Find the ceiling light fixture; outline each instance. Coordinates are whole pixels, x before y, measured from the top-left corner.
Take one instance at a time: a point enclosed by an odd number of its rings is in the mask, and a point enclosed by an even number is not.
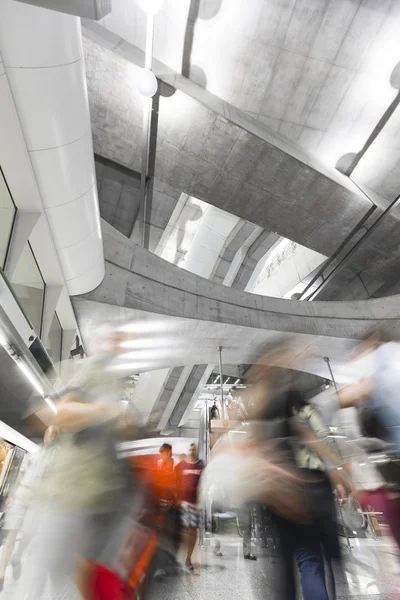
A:
[[[118,328],[118,330],[127,333],[131,333],[135,335],[142,334],[146,335],[155,332],[159,334],[162,332],[175,331],[179,329],[179,325],[177,322],[170,320],[142,320],[140,321],[135,321],[128,323],[126,323]]]
[[[44,396],[44,391],[40,384],[33,375],[26,365],[19,359],[16,362],[16,363],[25,376],[40,395]]]
[[[17,446],[28,452],[35,452],[39,450],[39,446],[12,428],[2,421],[0,421],[0,436],[8,442]]]
[[[157,79],[153,72],[150,69],[144,68],[139,70],[137,82],[137,88],[140,94],[146,98],[152,98],[156,94],[158,87]]]
[[[154,368],[154,364],[150,363],[143,363],[140,361],[134,361],[136,362],[128,363],[122,363],[117,365],[113,365],[110,370],[115,371],[126,371],[137,372],[137,369],[145,370],[149,370],[153,368]]]
[[[142,9],[146,14],[150,15],[154,15],[158,13],[161,9],[163,5],[163,0],[139,0],[139,4]]]
[[[146,360],[166,358],[171,358],[171,349],[161,349],[160,350],[154,349],[134,350],[130,352],[126,352],[119,355],[119,358],[125,360],[125,361],[130,360],[134,361],[137,360],[139,361]]]
[[[0,344],[14,361],[35,389],[44,399],[54,413],[57,414],[57,410],[54,404],[48,396],[46,396],[43,388],[32,372],[29,368],[23,361],[21,356],[18,350],[13,346],[9,344],[5,339],[2,332],[0,332]]]
[[[120,347],[126,349],[143,349],[150,348],[148,349],[167,348],[171,348],[173,344],[176,347],[176,341],[171,339],[163,338],[153,338],[137,338],[126,340],[120,343]]]

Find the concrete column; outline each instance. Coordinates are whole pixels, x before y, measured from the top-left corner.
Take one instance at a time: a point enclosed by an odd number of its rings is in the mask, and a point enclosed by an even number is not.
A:
[[[49,334],[52,321],[61,293],[64,287],[60,285],[46,285],[44,303],[42,324],[41,339],[44,346],[47,347]]]

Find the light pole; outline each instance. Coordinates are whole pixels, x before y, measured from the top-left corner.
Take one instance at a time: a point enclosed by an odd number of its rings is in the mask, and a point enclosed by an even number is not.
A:
[[[155,16],[162,6],[164,0],[139,0],[139,4],[146,14],[146,37],[145,64],[144,68],[140,70],[137,85],[138,92],[143,96],[142,146],[141,183],[141,189],[139,213],[139,220],[140,242],[143,248],[146,244],[146,229],[145,225],[147,209],[147,177],[149,157],[150,135],[152,109],[153,103],[152,98],[156,94],[158,86],[157,80],[152,70],[152,63],[154,32],[154,24]]]

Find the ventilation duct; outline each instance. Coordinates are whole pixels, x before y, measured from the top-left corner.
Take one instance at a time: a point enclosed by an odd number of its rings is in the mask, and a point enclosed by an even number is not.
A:
[[[112,6],[112,0],[16,0],[18,1],[27,4],[73,15],[83,18],[91,19],[97,21],[111,12]]]

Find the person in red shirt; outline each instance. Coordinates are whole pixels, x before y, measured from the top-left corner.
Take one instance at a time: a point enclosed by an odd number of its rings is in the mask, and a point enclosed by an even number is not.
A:
[[[187,551],[185,565],[190,571],[194,570],[191,560],[193,552],[195,547],[200,518],[200,512],[198,508],[198,490],[201,474],[204,468],[204,463],[199,458],[196,444],[192,443],[189,450],[189,458],[186,460],[182,460],[176,468],[177,483],[181,512],[182,525],[185,530],[185,543]]]

